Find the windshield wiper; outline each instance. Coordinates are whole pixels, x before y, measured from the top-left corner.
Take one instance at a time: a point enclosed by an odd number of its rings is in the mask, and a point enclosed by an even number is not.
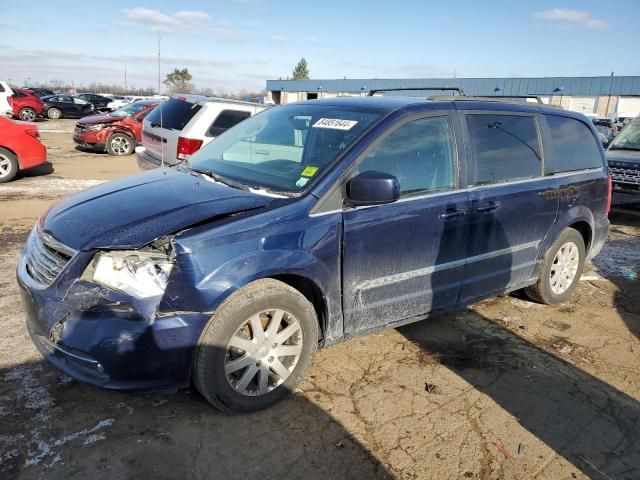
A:
[[[610,147],[609,150],[625,150],[640,151],[640,146],[636,147],[632,146],[620,146],[614,145]]]
[[[239,189],[245,191],[250,191],[249,186],[243,184],[230,179],[226,177],[220,175],[216,173],[211,170],[206,170],[192,169],[190,170],[208,176],[217,182],[225,184],[233,188]]]

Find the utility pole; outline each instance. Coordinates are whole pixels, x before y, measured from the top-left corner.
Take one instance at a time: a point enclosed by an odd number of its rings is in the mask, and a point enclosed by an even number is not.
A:
[[[127,65],[125,62],[124,67],[124,82],[125,92],[128,92],[127,83]]]
[[[161,53],[160,46],[161,38],[158,34],[157,38],[158,54],[158,93],[160,96],[161,90]]]

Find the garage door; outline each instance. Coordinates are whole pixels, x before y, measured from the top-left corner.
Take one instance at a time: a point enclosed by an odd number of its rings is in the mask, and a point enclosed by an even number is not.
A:
[[[640,115],[640,97],[620,97],[618,101],[617,110],[618,117],[635,117]]]
[[[569,110],[576,111],[582,113],[594,113],[596,104],[596,97],[575,97],[571,96],[569,103]]]

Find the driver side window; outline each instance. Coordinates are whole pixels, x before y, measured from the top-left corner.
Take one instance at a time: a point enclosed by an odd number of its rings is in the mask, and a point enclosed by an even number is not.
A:
[[[411,121],[401,126],[386,137],[361,163],[358,167],[358,173],[369,171],[376,171],[388,173],[395,176],[400,184],[400,197],[404,198],[454,188],[456,175],[454,146],[449,119],[445,116],[431,117]]]

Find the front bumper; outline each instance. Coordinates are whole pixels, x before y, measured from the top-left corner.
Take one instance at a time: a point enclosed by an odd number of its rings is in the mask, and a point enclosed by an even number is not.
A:
[[[24,257],[19,261],[17,277],[27,317],[27,328],[36,347],[49,362],[77,380],[104,388],[123,390],[144,390],[183,387],[189,384],[193,352],[199,336],[209,316],[197,312],[157,313],[160,298],[138,300],[121,293],[78,279],[93,254],[87,252],[80,252],[50,287],[44,287],[31,278],[27,271]]]
[[[74,132],[73,139],[75,143],[85,148],[101,151],[105,151],[106,147],[106,136],[103,131],[80,131],[79,132],[77,128]]]

